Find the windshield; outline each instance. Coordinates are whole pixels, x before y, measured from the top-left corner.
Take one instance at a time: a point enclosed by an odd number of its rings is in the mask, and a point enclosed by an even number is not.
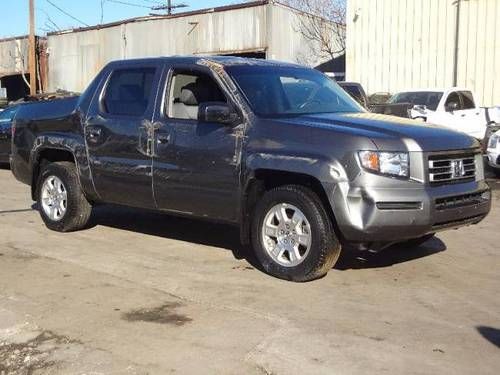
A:
[[[350,112],[363,112],[362,107],[353,100],[349,95],[330,79],[321,73],[312,69],[288,67],[250,66],[235,66],[227,68],[227,71],[243,92],[254,112],[258,115],[265,117],[281,117],[308,114]]]
[[[391,98],[390,103],[409,103],[415,105],[425,105],[429,109],[435,111],[443,95],[443,92],[432,92],[404,92],[396,94]]]

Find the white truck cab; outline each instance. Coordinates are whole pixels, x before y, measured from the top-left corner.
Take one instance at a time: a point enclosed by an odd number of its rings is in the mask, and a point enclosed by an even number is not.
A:
[[[500,107],[486,108],[479,107],[472,91],[464,88],[455,87],[447,89],[429,89],[405,91],[395,94],[390,101],[392,103],[399,103],[408,102],[414,105],[409,111],[409,117],[431,123],[444,126],[454,130],[460,131],[480,140],[484,138],[487,126],[491,122],[500,122]]]

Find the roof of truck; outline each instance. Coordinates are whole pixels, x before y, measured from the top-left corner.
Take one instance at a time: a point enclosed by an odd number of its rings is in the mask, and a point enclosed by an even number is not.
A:
[[[186,64],[198,64],[203,62],[219,64],[225,66],[245,65],[279,67],[277,66],[288,67],[302,67],[302,66],[292,63],[274,60],[251,58],[247,58],[231,56],[211,56],[189,55],[178,55],[174,56],[167,56],[147,58],[131,59],[113,61],[109,64],[118,65],[122,64],[127,65],[163,61],[167,61],[171,63]]]

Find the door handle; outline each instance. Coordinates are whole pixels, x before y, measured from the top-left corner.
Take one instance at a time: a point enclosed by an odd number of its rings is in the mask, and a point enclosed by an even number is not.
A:
[[[88,128],[87,129],[87,135],[89,139],[94,141],[101,137],[102,133],[102,129],[97,127],[90,127]]]
[[[164,145],[169,143],[170,141],[170,135],[158,135],[157,138],[157,144],[160,145]]]

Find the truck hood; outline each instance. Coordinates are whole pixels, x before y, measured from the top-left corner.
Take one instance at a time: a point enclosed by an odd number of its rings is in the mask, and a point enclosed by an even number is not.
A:
[[[435,125],[397,117],[371,113],[328,113],[326,114],[302,115],[285,121],[313,127],[330,128],[336,131],[353,133],[353,135],[366,136],[370,138],[380,150],[400,150],[405,148],[409,151],[437,151],[454,150],[480,147],[479,142],[466,134]]]

